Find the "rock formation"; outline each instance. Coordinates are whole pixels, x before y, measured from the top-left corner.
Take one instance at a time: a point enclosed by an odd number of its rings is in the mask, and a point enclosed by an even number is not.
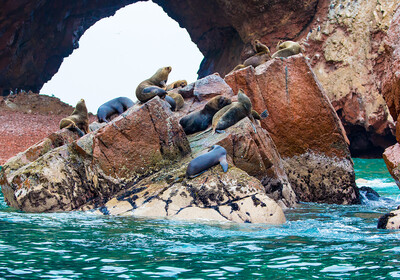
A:
[[[347,204],[357,202],[357,194],[354,190],[354,172],[348,157],[349,151],[337,117],[302,55],[283,61],[277,59],[259,67],[256,71],[251,67],[233,73],[227,83],[217,75],[208,76],[182,89],[185,94],[185,105],[179,113],[171,112],[166,102],[157,97],[143,104],[137,104],[107,124],[91,124],[91,132],[78,139],[68,130],[59,131],[7,161],[0,172],[0,183],[6,201],[11,207],[30,212],[41,212],[83,210],[94,210],[103,214],[155,217],[167,217],[173,219],[209,219],[227,221],[279,224],[286,221],[282,209],[296,206],[297,200]],[[254,102],[255,109],[268,107],[271,116],[262,121],[261,125],[271,130],[271,135],[257,123],[255,132],[249,119],[245,118],[221,134],[201,132],[186,137],[178,122],[180,114],[201,108],[209,99],[218,94],[233,97],[239,86],[245,89]],[[193,179],[185,178],[186,166],[193,159],[215,143],[226,148],[229,167],[225,174],[219,166],[215,166]],[[295,107],[285,106],[272,98],[265,104],[261,104],[261,100],[268,100],[269,94],[261,96],[262,81],[270,75],[278,82],[268,87],[279,96],[286,95],[284,70],[278,68],[285,64],[289,68],[287,76],[291,83],[287,90]],[[287,129],[306,123],[310,116],[301,115],[296,108],[309,107],[307,113],[317,112],[320,117],[311,116],[312,122],[319,123],[309,128],[302,139],[292,144],[299,147],[290,154],[290,142],[301,137],[296,129],[287,134]],[[279,122],[279,112],[273,110],[272,101],[281,107],[284,115],[291,109],[294,122],[287,118]],[[302,165],[315,167],[324,164],[330,168],[314,170],[315,178],[308,173],[303,174]],[[299,82],[309,94],[293,92],[292,86],[297,88]],[[286,130],[286,144],[277,131]],[[308,190],[307,197],[299,191],[300,182],[304,184],[300,186]],[[248,73],[249,80],[243,79],[242,73]],[[307,103],[310,97],[314,100],[312,104]],[[299,171],[299,177],[293,175],[295,171]],[[323,200],[321,192],[327,194]],[[239,83],[233,83],[233,76]],[[232,84],[233,90],[227,85]]]
[[[396,138],[398,143],[400,140],[400,129],[399,125],[400,107],[400,45],[400,6],[399,6],[394,17],[391,25],[383,42],[382,77],[382,93],[387,103],[393,119],[397,121],[396,130]],[[399,143],[396,144],[386,149],[383,155],[383,157],[390,173],[395,180],[400,189],[400,175],[399,171],[400,165],[399,158],[400,160],[400,148]]]
[[[359,203],[359,195],[355,183],[354,172],[347,143],[347,139],[340,121],[329,100],[303,55],[299,54],[285,59],[276,58],[255,68],[249,67],[234,72],[226,76],[225,79],[235,92],[239,88],[243,88],[252,101],[255,110],[259,112],[268,111],[269,116],[261,121],[262,125],[271,135],[284,162],[289,180],[296,194],[301,201],[308,201],[344,204]]]
[[[343,124],[350,142],[350,149],[352,156],[375,157],[380,157],[385,148],[395,143],[393,135],[394,125],[381,94],[381,62],[384,52],[382,41],[390,25],[397,3],[392,1],[331,1],[328,11],[317,18],[311,25],[310,31],[300,40],[305,50],[305,55],[310,58],[310,64],[329,97]]]
[[[57,98],[30,92],[28,93],[20,93],[16,95],[11,95],[4,97],[0,97],[0,165],[4,164],[6,160],[20,152],[22,152],[55,131],[59,129],[59,123],[61,119],[71,114],[74,109],[73,107],[61,101]],[[90,114],[90,120],[94,121],[94,116]]]
[[[218,71],[222,76],[229,72],[238,64],[253,54],[251,43],[254,39],[258,39],[275,51],[274,46],[281,40],[299,41],[305,50],[305,55],[310,58],[310,63],[343,123],[350,141],[350,149],[353,156],[380,157],[384,149],[394,143],[393,130],[393,121],[388,114],[388,110],[380,94],[381,89],[382,59],[385,47],[380,43],[389,27],[397,5],[396,1],[354,1],[350,0],[336,1],[321,0],[297,1],[273,1],[263,0],[253,4],[243,0],[228,1],[224,0],[211,1],[195,0],[189,1],[185,0],[167,1],[155,0],[169,16],[178,22],[182,28],[186,28],[192,40],[205,56],[198,73],[200,78]],[[6,94],[11,90],[21,89],[37,91],[56,73],[64,57],[68,56],[78,45],[79,38],[90,26],[103,17],[110,16],[118,9],[137,0],[81,2],[61,2],[25,0],[17,2],[10,0],[3,2],[0,14],[0,30],[7,30],[0,34],[0,92]]]

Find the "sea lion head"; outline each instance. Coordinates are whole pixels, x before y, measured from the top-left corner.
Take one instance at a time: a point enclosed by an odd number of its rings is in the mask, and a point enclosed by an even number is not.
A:
[[[84,116],[88,114],[87,108],[85,102],[85,100],[84,99],[80,99],[77,104],[76,103],[75,109],[72,114],[74,115],[77,114],[82,115]]]
[[[218,109],[220,109],[232,103],[231,99],[228,98],[224,96],[219,96],[215,97],[218,98]]]
[[[166,66],[168,67],[163,67],[157,70],[157,72],[150,78],[151,82],[155,84],[156,85],[160,85],[165,88],[169,73],[172,71],[172,67],[170,66]]]
[[[187,81],[185,80],[181,80],[177,82],[180,82],[178,83],[178,87],[183,87],[187,86]]]

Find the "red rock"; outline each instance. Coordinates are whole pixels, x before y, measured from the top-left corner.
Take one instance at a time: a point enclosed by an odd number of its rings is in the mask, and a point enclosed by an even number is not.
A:
[[[395,180],[396,184],[400,189],[400,144],[396,142],[396,144],[386,149],[384,153],[383,154],[383,158],[387,167],[389,172]]]
[[[67,211],[76,209],[87,203],[93,206],[97,205],[128,185],[133,185],[140,177],[147,176],[172,163],[177,161],[190,152],[189,144],[183,130],[165,102],[157,97],[142,105],[136,105],[101,129],[86,135],[74,142],[57,147],[52,147],[48,142],[61,144],[63,139],[69,139],[64,135],[69,131],[62,131],[52,136],[37,147],[33,147],[24,154],[11,160],[5,164],[0,172],[0,182],[5,199],[8,205],[24,211],[32,212]],[[31,162],[25,159],[37,159]]]
[[[355,183],[354,172],[345,134],[336,113],[310,67],[301,54],[285,59],[274,59],[255,68],[247,67],[228,75],[224,78],[236,93],[241,87],[252,101],[254,109],[260,113],[267,109],[269,113],[268,117],[261,121],[263,127],[268,131],[275,143],[281,156],[285,163],[290,182],[300,200],[344,204],[360,202]]]
[[[232,90],[219,75],[210,75],[196,81],[194,85],[194,93],[195,98],[199,101],[208,100],[214,97],[219,95],[228,96],[232,96],[233,94]]]
[[[400,6],[396,12],[394,16],[391,24],[386,36],[384,40],[385,51],[384,72],[382,84],[382,94],[389,108],[391,114],[394,120],[398,119],[400,112]]]
[[[257,125],[255,133],[250,119],[246,118],[224,131],[226,133],[214,134],[210,131],[203,134],[195,134],[189,137],[193,156],[196,156],[199,152],[203,152],[205,148],[216,144],[225,148],[232,163],[237,167],[260,180],[264,188],[264,192],[271,197],[283,208],[292,207],[296,206],[297,200],[296,196],[290,184],[284,168],[282,160],[272,139],[266,130]]]
[[[93,147],[93,160],[95,164],[98,164],[105,174],[120,177],[130,177],[137,174],[144,174],[150,171],[158,169],[172,160],[176,160],[190,151],[189,144],[183,131],[177,120],[167,108],[164,102],[157,97],[142,105],[131,107],[126,115],[115,119],[111,124],[104,127],[99,130],[94,134]]]

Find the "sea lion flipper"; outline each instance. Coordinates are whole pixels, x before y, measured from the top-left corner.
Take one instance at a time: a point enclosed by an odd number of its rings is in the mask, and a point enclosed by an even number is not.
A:
[[[228,164],[226,159],[226,155],[222,156],[224,157],[221,157],[219,161],[220,161],[220,165],[222,166],[224,172],[227,172],[228,168]]]
[[[171,107],[171,111],[175,111],[176,107],[176,103],[174,99],[171,97],[167,95],[165,95],[165,101],[167,101],[167,102],[170,106]]]
[[[269,116],[269,114],[266,108],[260,115],[261,119],[263,119]]]

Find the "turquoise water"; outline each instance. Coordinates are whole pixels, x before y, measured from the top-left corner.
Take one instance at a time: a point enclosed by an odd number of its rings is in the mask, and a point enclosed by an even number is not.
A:
[[[289,222],[280,226],[257,225],[253,224],[175,222],[166,220],[150,220],[121,217],[97,216],[87,213],[76,212],[52,214],[28,214],[19,212],[7,207],[1,195],[0,202],[0,279],[139,279],[162,278],[193,279],[256,279],[352,279],[391,279],[400,278],[400,231],[376,230],[378,217],[400,205],[400,192],[388,173],[382,160],[369,160],[354,159],[357,178],[364,179],[362,184],[373,188],[381,195],[392,200],[364,201],[364,205],[346,206],[307,203],[285,213]]]

